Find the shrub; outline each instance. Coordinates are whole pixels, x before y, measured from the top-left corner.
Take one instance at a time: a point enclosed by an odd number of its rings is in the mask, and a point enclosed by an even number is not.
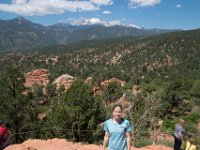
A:
[[[134,146],[138,148],[144,147],[152,144],[152,141],[148,139],[139,139],[135,141],[135,145]]]

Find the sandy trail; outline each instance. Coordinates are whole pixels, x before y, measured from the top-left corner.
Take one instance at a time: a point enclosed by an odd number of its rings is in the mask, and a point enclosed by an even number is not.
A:
[[[32,140],[28,140],[20,144],[11,145],[4,150],[102,150],[102,146],[93,145],[93,144],[88,145],[80,143],[75,143],[67,141],[64,139],[58,139],[54,138],[56,139],[42,140],[35,140],[37,139]],[[150,146],[149,146],[141,148],[134,148],[133,146],[132,150],[172,150],[172,148],[164,147],[166,146],[156,145],[152,145]]]

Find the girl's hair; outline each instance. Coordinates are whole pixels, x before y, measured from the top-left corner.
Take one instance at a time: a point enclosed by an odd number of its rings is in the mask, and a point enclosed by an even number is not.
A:
[[[183,125],[185,122],[183,119],[180,119],[179,122],[179,124]]]
[[[116,107],[120,107],[120,108],[122,112],[122,105],[120,104],[115,104],[112,109],[112,111],[114,111]]]
[[[195,140],[192,138],[189,140],[191,144],[195,144]]]

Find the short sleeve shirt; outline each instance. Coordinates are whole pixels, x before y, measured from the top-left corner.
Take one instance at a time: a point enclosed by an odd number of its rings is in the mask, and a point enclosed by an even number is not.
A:
[[[183,138],[184,133],[185,131],[181,125],[177,124],[175,126],[175,130],[174,135],[179,139]],[[180,138],[180,136],[181,136],[181,137]]]
[[[114,122],[114,120],[112,119],[107,120],[104,124],[104,131],[109,133],[108,150],[127,150],[126,133],[127,132],[131,132],[132,130],[131,126],[128,120],[122,118],[121,122],[119,123]]]

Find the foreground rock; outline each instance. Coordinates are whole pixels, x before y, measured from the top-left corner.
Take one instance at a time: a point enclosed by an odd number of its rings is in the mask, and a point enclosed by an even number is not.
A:
[[[64,139],[50,139],[48,140],[28,140],[24,142],[21,144],[12,145],[6,148],[5,150],[102,150],[102,146],[93,145],[91,144],[89,145],[78,143],[69,142]],[[165,146],[156,145],[153,145],[142,148],[132,148],[132,150],[172,150],[172,148],[165,147]]]

